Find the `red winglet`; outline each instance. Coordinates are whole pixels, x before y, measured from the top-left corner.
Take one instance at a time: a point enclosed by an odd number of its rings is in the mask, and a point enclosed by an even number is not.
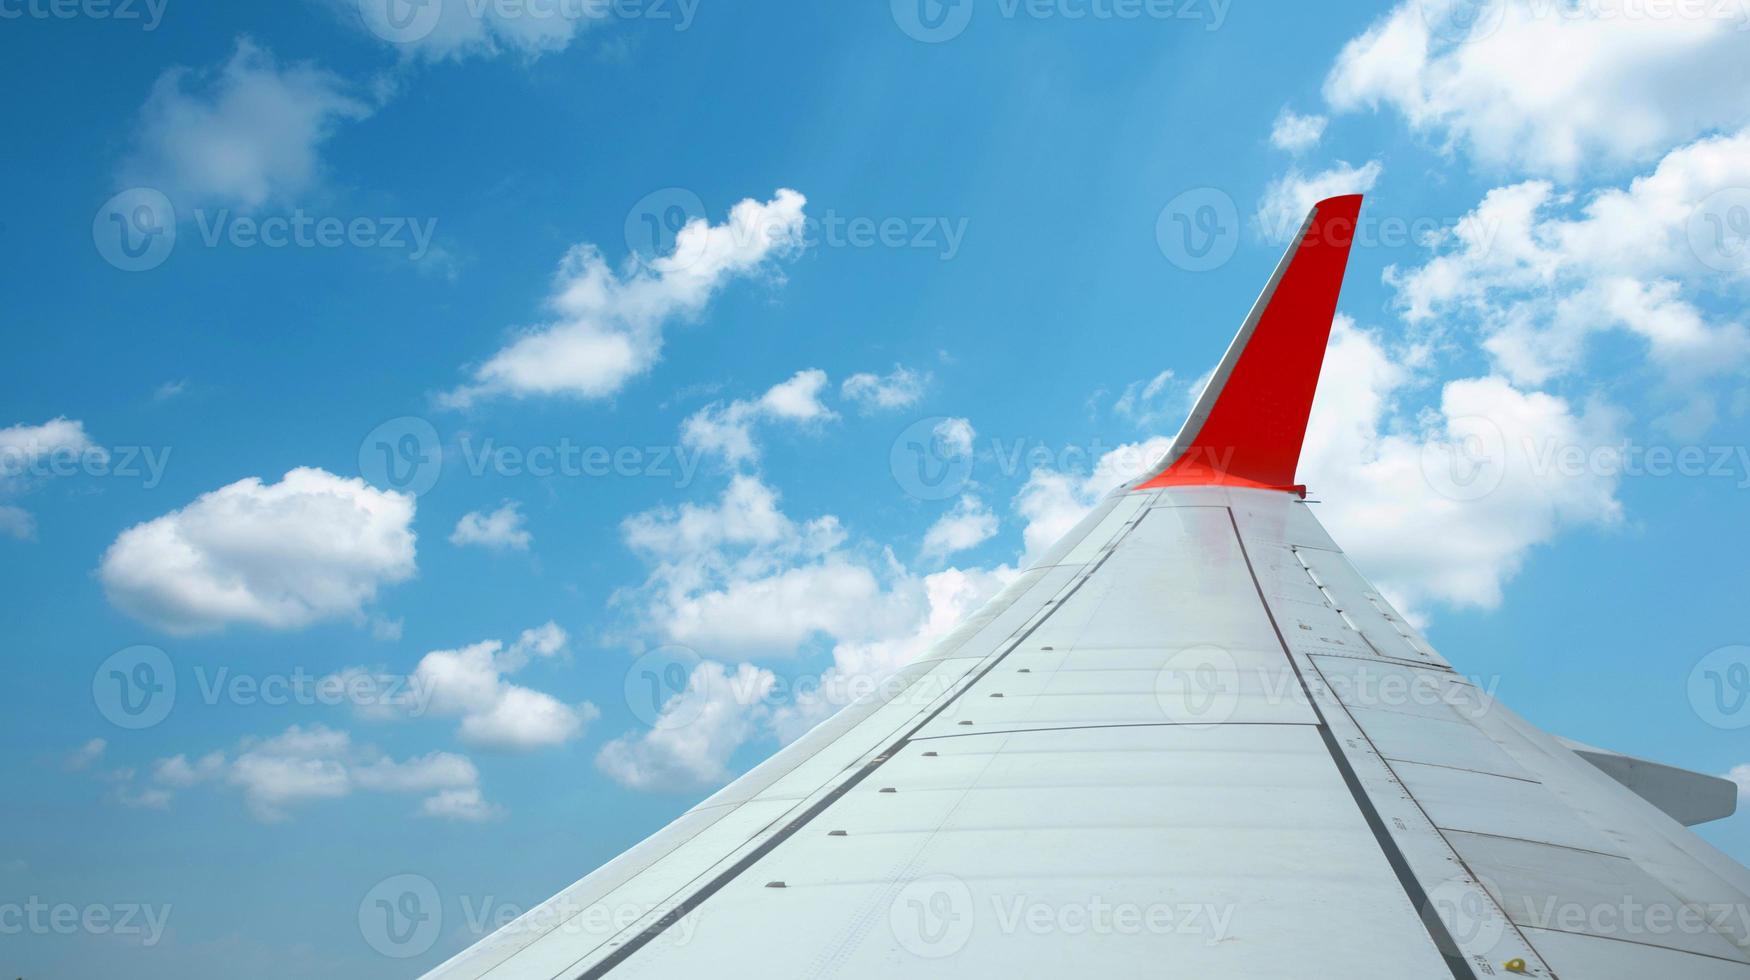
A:
[[[1153,476],[1135,489],[1195,485],[1243,486],[1305,493],[1305,488],[1295,484],[1296,468],[1359,213],[1362,196],[1350,194],[1317,203],[1205,389],[1191,415]]]

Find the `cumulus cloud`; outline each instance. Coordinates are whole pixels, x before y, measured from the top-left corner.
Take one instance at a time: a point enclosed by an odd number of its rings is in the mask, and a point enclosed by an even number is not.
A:
[[[295,725],[270,738],[244,738],[231,752],[215,751],[193,761],[183,754],[158,760],[145,787],[136,792],[146,806],[167,807],[175,793],[207,783],[239,791],[249,812],[260,821],[274,823],[288,819],[293,810],[319,801],[339,799],[361,792],[423,796],[418,812],[423,815],[474,821],[490,818],[502,812],[481,798],[478,770],[467,757],[443,751],[397,760],[372,747],[357,745],[349,734],[319,725],[307,727]]]
[[[592,703],[567,704],[549,694],[512,683],[507,679],[535,659],[550,659],[564,652],[569,638],[563,629],[551,622],[524,632],[508,647],[499,640],[484,641],[453,650],[432,651],[423,657],[409,679],[409,695],[424,700],[424,705],[412,705],[434,716],[459,718],[458,737],[469,745],[499,751],[522,752],[561,745],[578,737],[600,713]]]
[[[482,3],[477,0],[431,0],[412,6],[411,19],[404,14],[405,7],[395,0],[329,0],[343,20],[363,28],[368,34],[395,48],[406,59],[425,62],[461,61],[510,54],[529,59],[564,50],[592,26],[607,20],[614,7],[604,2]],[[698,0],[686,0],[671,6],[649,8],[676,19],[677,28],[690,25]]]
[[[964,417],[950,417],[943,419],[933,427],[932,434],[943,452],[950,457],[973,454],[976,431],[971,422]]]
[[[610,398],[634,378],[648,371],[660,357],[666,323],[700,315],[713,295],[732,280],[769,274],[773,260],[797,253],[804,246],[804,196],[791,189],[780,189],[770,201],[744,200],[733,207],[725,224],[711,225],[703,219],[692,219],[677,235],[672,253],[645,261],[631,260],[617,273],[593,244],[574,246],[561,261],[547,305],[554,319],[519,331],[507,345],[471,371],[472,380],[442,396],[443,404],[462,408],[489,397],[562,396],[583,399]]]
[[[1729,385],[1750,359],[1750,331],[1740,322],[1707,313],[1700,300],[1710,292],[1750,282],[1750,263],[1741,244],[1709,237],[1729,228],[1731,196],[1750,181],[1750,132],[1708,138],[1671,150],[1652,172],[1623,187],[1607,187],[1580,198],[1539,179],[1497,188],[1434,243],[1434,254],[1418,267],[1389,267],[1385,276],[1408,323],[1435,329],[1473,328],[1498,371],[1520,385],[1540,385],[1583,369],[1590,340],[1614,330],[1643,343],[1667,393],[1688,403],[1679,413],[1702,420],[1710,416],[1713,394],[1699,383],[1713,377]]]
[[[1386,107],[1398,111],[1413,128],[1461,148],[1488,167],[1568,177],[1589,166],[1640,162],[1676,143],[1750,121],[1750,107],[1740,96],[1750,82],[1750,64],[1742,49],[1747,12],[1735,7],[1722,17],[1720,5],[1566,4],[1504,0],[1480,5],[1481,20],[1470,30],[1438,17],[1442,5],[1406,0],[1344,47],[1324,84],[1325,99],[1339,112]]]
[[[270,52],[241,37],[229,59],[215,71],[198,72],[174,67],[159,76],[141,112],[134,145],[119,174],[123,185],[156,187],[181,207],[227,206],[253,210],[269,204],[285,204],[312,190],[323,176],[319,149],[346,122],[369,117],[374,107],[338,76],[307,63],[280,65]]]
[[[732,670],[715,661],[703,661],[694,668],[686,687],[665,704],[655,724],[648,731],[628,733],[605,744],[597,755],[597,766],[618,783],[639,790],[670,791],[702,788],[720,784],[729,778],[728,764],[733,753],[760,732],[764,714],[763,701],[776,682],[772,672],[744,663]]]
[[[1308,174],[1294,167],[1268,185],[1260,202],[1256,217],[1260,232],[1268,241],[1286,244],[1296,233],[1315,203],[1334,196],[1367,192],[1372,189],[1382,170],[1378,161],[1370,161],[1358,167],[1341,162],[1326,170]]]
[[[131,616],[176,634],[210,632],[236,623],[274,629],[295,629],[329,619],[362,618],[381,587],[407,580],[415,573],[414,499],[408,495],[377,489],[356,478],[343,478],[317,468],[297,468],[273,484],[251,477],[202,495],[189,505],[123,531],[105,552],[97,573],[112,604]]]
[[[792,739],[921,653],[1015,576],[1014,568],[948,569],[921,576],[886,551],[853,544],[837,518],[829,515],[798,522],[781,511],[777,493],[755,475],[735,474],[716,502],[657,509],[631,517],[621,526],[627,545],[653,568],[643,586],[622,591],[614,601],[630,612],[636,634],[699,651],[707,657],[693,670],[693,682],[663,709],[665,717],[706,719],[682,725],[656,724],[650,731],[629,733],[602,751],[597,764],[615,780],[642,789],[695,787],[720,780],[735,750],[754,738]],[[787,698],[768,698],[774,678],[769,669],[737,660],[786,660],[830,646],[831,663],[812,683]],[[975,522],[982,506],[967,504]]]
[[[1270,141],[1274,147],[1294,153],[1300,153],[1316,145],[1321,139],[1327,124],[1326,116],[1313,114],[1301,115],[1285,107],[1278,115],[1273,124]]]
[[[1024,565],[1036,561],[1090,512],[1113,489],[1142,475],[1164,456],[1171,443],[1169,437],[1157,436],[1140,442],[1121,445],[1101,455],[1087,475],[1065,471],[1049,465],[1035,468],[1015,498],[1014,507],[1026,522],[1023,532]]]
[[[106,452],[89,438],[81,421],[58,417],[37,425],[19,424],[0,429],[0,499],[26,493],[69,463],[78,461],[82,457],[102,460]],[[36,521],[32,514],[21,506],[0,503],[0,534],[22,540],[29,540],[35,537]]]
[[[784,422],[805,427],[817,425],[838,416],[819,399],[828,382],[827,374],[819,369],[805,369],[769,389],[759,399],[712,403],[683,421],[680,444],[684,447],[719,455],[732,465],[757,460],[760,450],[753,436],[754,425],[761,422]]]
[[[920,401],[930,376],[897,364],[893,371],[886,375],[865,372],[852,375],[841,384],[841,394],[849,401],[857,405],[864,414],[910,407]]]
[[[1404,414],[1419,380],[1373,336],[1342,315],[1335,324],[1308,431],[1300,472],[1318,500],[1317,516],[1374,583],[1413,608],[1430,602],[1491,609],[1501,602],[1503,585],[1521,569],[1532,550],[1569,528],[1610,526],[1622,516],[1615,471],[1608,466],[1571,471],[1553,462],[1574,449],[1595,460],[1619,442],[1616,413],[1601,405],[1577,406],[1546,392],[1523,390],[1501,376],[1490,375],[1446,381],[1433,411]]]
[[[460,519],[449,538],[450,542],[458,546],[477,546],[495,550],[527,550],[532,540],[532,535],[526,530],[524,517],[517,502],[509,501],[490,513],[478,511],[469,512]]]
[[[995,536],[999,525],[998,518],[975,496],[963,495],[952,510],[942,515],[925,533],[920,556],[928,560],[940,560],[961,551],[973,548]]]

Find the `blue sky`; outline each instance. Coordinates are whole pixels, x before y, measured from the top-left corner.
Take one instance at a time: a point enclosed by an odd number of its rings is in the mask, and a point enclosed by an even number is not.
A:
[[[1750,348],[1740,310],[1750,274],[1750,35],[1737,5],[1488,4],[1454,21],[1446,4],[1054,3],[511,4],[451,0],[426,8],[322,0],[266,5],[0,3],[8,205],[0,219],[8,382],[0,391],[0,618],[7,656],[0,902],[21,923],[0,944],[7,975],[225,976],[245,958],[264,976],[417,974],[634,843],[949,629],[1172,434],[1309,202],[1336,192],[1369,194],[1304,465],[1322,520],[1456,664],[1542,727],[1578,740],[1723,775],[1750,762],[1742,602]],[[411,881],[434,896],[427,928],[393,936],[370,914]],[[1700,831],[1739,861],[1750,855],[1742,816]],[[919,472],[918,443],[946,464]]]

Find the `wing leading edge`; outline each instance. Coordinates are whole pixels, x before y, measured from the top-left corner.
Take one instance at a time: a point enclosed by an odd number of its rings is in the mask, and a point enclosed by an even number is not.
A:
[[[1750,978],[1750,874],[1583,756],[1519,718],[1457,672],[1355,569],[1301,499],[1294,472],[1360,200],[1340,197],[1316,206],[1166,457],[1148,478],[1114,492],[1038,563],[877,694],[851,705],[626,853],[438,968],[431,977],[566,980],[736,972],[808,977],[1125,975],[1417,977]]]

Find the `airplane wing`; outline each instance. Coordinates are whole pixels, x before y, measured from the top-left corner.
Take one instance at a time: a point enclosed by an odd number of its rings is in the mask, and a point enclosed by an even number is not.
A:
[[[1460,674],[1365,578],[1318,523],[1294,474],[1360,202],[1345,196],[1315,206],[1164,460],[1148,477],[1116,491],[1037,564],[879,693],[845,709],[635,847],[431,973],[446,979],[693,977],[724,973],[778,977],[1027,976],[1258,978],[1750,978],[1750,874],[1680,824],[1730,814],[1736,796],[1724,781],[1560,741],[1518,717]]]

